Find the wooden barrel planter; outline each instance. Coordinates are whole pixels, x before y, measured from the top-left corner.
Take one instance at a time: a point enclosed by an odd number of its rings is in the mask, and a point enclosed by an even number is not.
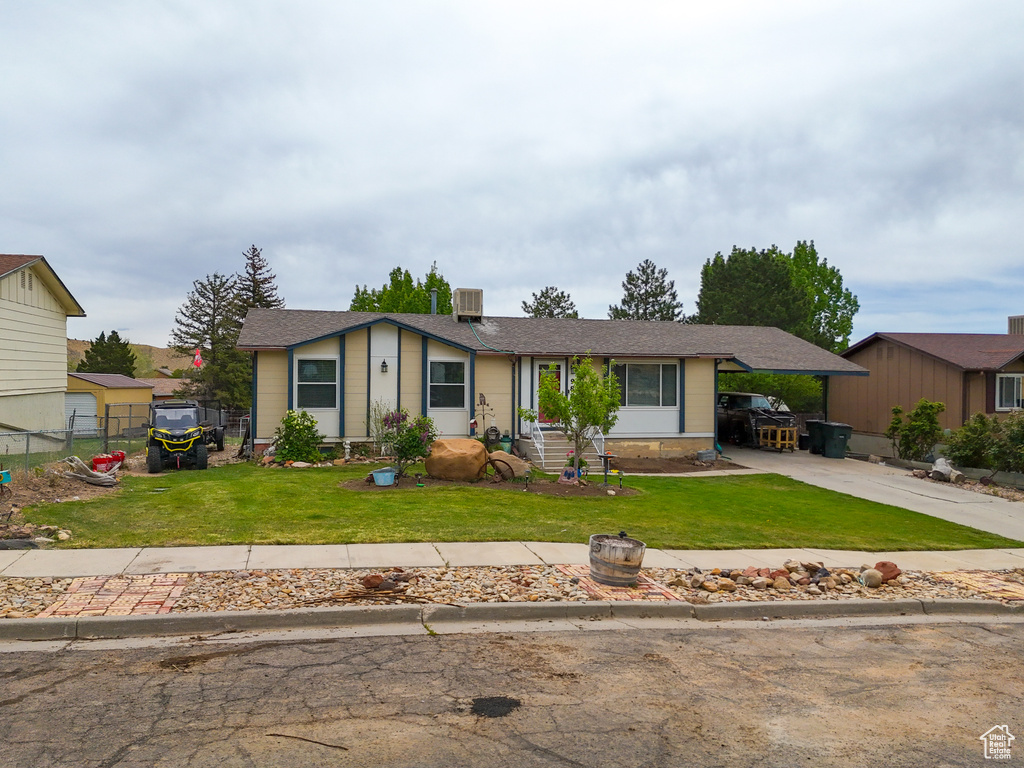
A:
[[[595,534],[590,537],[590,577],[599,583],[611,586],[629,586],[636,583],[646,546],[643,542],[620,535]]]

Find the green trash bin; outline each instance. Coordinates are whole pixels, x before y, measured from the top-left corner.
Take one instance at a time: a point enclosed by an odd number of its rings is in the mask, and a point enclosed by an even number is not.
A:
[[[852,426],[847,424],[835,422],[826,422],[822,425],[824,434],[824,457],[829,458],[840,459],[845,458],[847,446],[852,435]]]
[[[822,454],[824,451],[824,427],[825,422],[821,420],[807,420],[806,424],[809,442],[809,451],[814,454]]]

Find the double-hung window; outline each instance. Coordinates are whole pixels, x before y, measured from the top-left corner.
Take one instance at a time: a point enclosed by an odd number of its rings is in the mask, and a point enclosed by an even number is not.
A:
[[[624,407],[677,407],[677,365],[673,363],[627,363],[615,365],[613,370],[618,380],[620,395],[620,404]]]
[[[297,364],[296,393],[296,404],[299,409],[334,409],[338,407],[338,359],[298,359]]]
[[[429,387],[428,408],[457,408],[461,409],[466,407],[466,386],[465,382],[466,366],[465,361],[431,361],[429,365]]]
[[[1024,374],[996,374],[996,411],[1003,411],[1021,409],[1024,405],[1022,398],[1022,380],[1024,380]]]

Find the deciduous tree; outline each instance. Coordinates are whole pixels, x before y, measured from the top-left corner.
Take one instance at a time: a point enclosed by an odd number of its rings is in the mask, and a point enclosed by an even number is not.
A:
[[[622,285],[624,292],[622,304],[609,306],[609,318],[617,319],[679,321],[683,319],[682,310],[673,281],[667,278],[667,269],[659,269],[651,260],[645,260],[639,264],[635,272],[629,271]]]
[[[442,314],[452,314],[452,293],[450,285],[438,271],[435,262],[423,281],[418,280],[414,281],[408,270],[403,270],[400,266],[393,269],[389,275],[389,282],[378,289],[369,289],[366,285],[356,286],[355,293],[349,309],[354,311],[399,313],[429,314],[431,310],[431,289],[437,288],[437,313]]]
[[[522,310],[527,316],[537,318],[578,318],[578,313],[574,303],[568,293],[564,292],[553,286],[546,286],[539,294],[532,293],[532,302],[522,301]]]
[[[618,380],[610,366],[605,366],[601,373],[588,356],[582,359],[575,356],[572,361],[573,379],[568,394],[563,393],[558,377],[551,373],[542,373],[538,396],[539,411],[561,431],[574,446],[574,468],[578,477],[580,460],[584,451],[598,434],[607,433],[617,421],[620,399]],[[538,418],[538,411],[519,409],[519,416],[527,421],[536,422]]]

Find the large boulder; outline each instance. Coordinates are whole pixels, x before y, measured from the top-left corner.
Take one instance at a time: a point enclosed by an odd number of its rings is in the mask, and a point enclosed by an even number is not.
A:
[[[425,461],[425,468],[428,475],[438,479],[461,481],[470,481],[483,478],[488,460],[488,452],[482,443],[476,440],[467,438],[436,439],[430,446],[430,452]]]
[[[530,465],[525,461],[504,451],[494,451],[489,454],[490,459],[495,461],[494,468],[495,472],[507,480],[514,478],[523,478],[530,469]],[[506,477],[510,470],[513,477]]]

